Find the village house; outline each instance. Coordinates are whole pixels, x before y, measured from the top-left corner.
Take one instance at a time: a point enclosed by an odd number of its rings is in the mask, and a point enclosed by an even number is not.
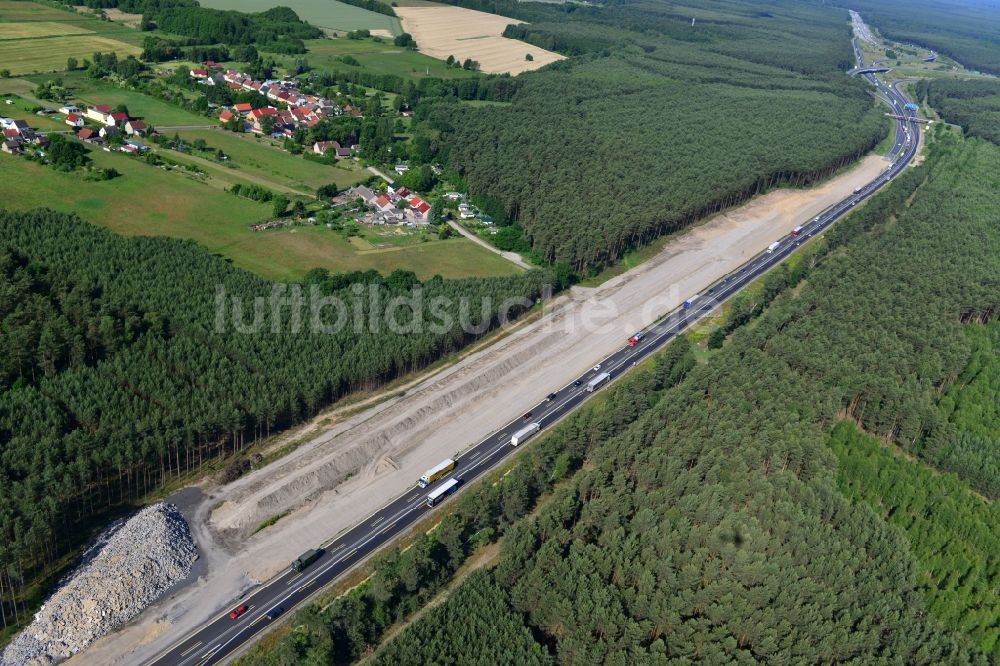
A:
[[[223,124],[227,123],[235,117],[237,117],[235,113],[225,109],[219,113],[219,119]]]
[[[329,151],[335,151],[340,145],[335,141],[320,141],[313,144],[313,152],[318,155],[325,155]]]
[[[17,155],[21,154],[21,150],[20,143],[17,141],[12,139],[8,139],[3,141],[1,149],[2,149],[2,152],[13,155]]]
[[[233,106],[233,110],[237,113],[244,115],[251,112],[253,108],[251,103],[238,103]]]
[[[87,109],[85,113],[85,117],[98,123],[106,124],[106,118],[111,112],[111,107],[107,105],[97,105]]]
[[[198,68],[196,69],[190,69],[190,76],[194,78],[203,79],[208,77],[209,73],[207,69]]]
[[[117,126],[123,124],[129,120],[128,114],[121,112],[115,112],[107,115],[105,121],[105,125],[110,126]]]
[[[372,201],[377,197],[372,190],[364,186],[358,186],[349,191],[353,198],[361,198],[366,205],[370,205]]]
[[[320,141],[313,144],[313,153],[320,155],[325,155],[329,152],[337,159],[343,159],[351,156],[351,149],[343,146],[336,141]]]
[[[66,105],[59,108],[58,111],[59,113],[68,114],[82,114],[81,109],[75,105]]]
[[[111,140],[112,138],[120,136],[120,130],[116,126],[108,125],[99,129],[98,133],[100,137],[106,140]]]
[[[408,200],[409,206],[405,211],[408,218],[417,223],[426,223],[430,220],[431,207],[428,203],[424,201],[418,196],[415,195]]]
[[[143,120],[130,120],[125,123],[125,131],[130,135],[143,135],[149,130]]]
[[[253,109],[247,116],[248,120],[252,123],[252,130],[256,133],[263,133],[263,119],[266,117],[270,117],[274,118],[276,123],[278,122],[278,110],[272,106],[259,109]]]
[[[66,115],[64,122],[68,125],[76,128],[83,127],[85,123],[84,118],[74,113],[70,113]]]
[[[79,140],[89,143],[95,143],[99,138],[96,132],[89,128],[82,128],[76,135]]]

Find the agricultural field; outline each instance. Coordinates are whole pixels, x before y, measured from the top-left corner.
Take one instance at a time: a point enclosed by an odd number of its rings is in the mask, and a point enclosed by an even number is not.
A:
[[[141,33],[122,26],[100,21],[95,18],[31,2],[10,0],[0,0],[0,64],[14,75],[42,72],[59,71],[65,69],[67,58],[73,57],[81,61],[97,51],[107,52],[114,51],[121,56],[140,53]]]
[[[386,36],[401,34],[399,22],[396,18],[332,0],[282,0],[281,5],[289,7],[302,19],[328,32],[343,32],[361,29],[376,31]],[[249,12],[259,12],[272,8],[276,4],[270,0],[203,0],[199,3],[204,7]]]
[[[0,23],[0,40],[20,39],[85,34],[90,34],[94,32],[80,26],[64,23],[45,21],[37,21],[35,22],[10,22]]]
[[[123,176],[110,181],[81,181],[79,175],[60,172],[22,158],[0,155],[0,179],[5,185],[4,207],[17,210],[46,207],[80,215],[84,219],[127,235],[161,235],[194,240],[211,251],[229,257],[234,264],[268,278],[282,280],[300,279],[311,268],[324,267],[334,271],[375,269],[387,274],[397,268],[415,271],[421,278],[507,275],[518,271],[511,263],[465,239],[436,240],[415,244],[413,238],[380,241],[374,236],[356,245],[324,227],[304,227],[253,233],[247,225],[270,218],[272,206],[241,199],[181,173],[167,171],[123,155],[94,150],[90,154],[96,167],[117,169]]]
[[[299,280],[308,269],[318,267],[336,271],[377,269],[384,274],[399,269],[412,271],[422,280],[438,275],[446,278],[502,276],[516,274],[520,269],[499,256],[464,238],[430,241],[414,244],[397,245],[387,242],[378,247],[365,238],[345,239],[323,227],[299,227],[291,229],[260,233],[245,237],[225,248],[224,253],[232,257],[237,265],[276,280]]]
[[[518,40],[510,39],[501,36],[507,25],[523,22],[515,19],[457,7],[423,4],[396,7],[395,11],[401,19],[404,30],[413,36],[421,53],[444,60],[450,55],[461,61],[471,59],[479,62],[481,71],[488,73],[508,73],[515,74],[536,69],[565,57]],[[532,54],[533,61],[526,61],[526,54]]]
[[[470,77],[476,74],[459,68],[449,68],[443,61],[416,51],[396,47],[389,41],[378,42],[373,39],[357,39],[335,38],[337,39],[307,40],[308,55],[306,57],[310,65],[319,70],[352,71],[361,70],[378,75],[389,74],[413,80],[428,76],[441,79]],[[345,56],[351,56],[361,64],[357,66],[347,65],[339,59]],[[286,56],[278,56],[279,61],[287,61],[287,65],[291,65],[293,58]]]
[[[345,161],[336,167],[308,160],[299,155],[295,155],[271,145],[270,141],[247,134],[235,134],[225,130],[181,130],[175,133],[190,143],[202,138],[211,148],[221,148],[231,159],[235,167],[229,170],[236,179],[246,173],[246,180],[266,186],[273,182],[298,190],[311,191],[330,183],[335,183],[342,188],[358,183],[370,177],[371,173],[358,167],[353,161]],[[174,159],[175,153],[171,152],[170,156]]]

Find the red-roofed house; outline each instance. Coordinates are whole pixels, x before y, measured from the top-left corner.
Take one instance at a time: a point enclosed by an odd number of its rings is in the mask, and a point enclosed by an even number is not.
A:
[[[3,135],[5,139],[19,139],[21,135],[17,129],[9,128],[3,130]]]
[[[385,212],[394,208],[394,204],[384,195],[381,195],[374,200],[373,204],[381,211]]]
[[[419,197],[415,195],[416,196],[411,197],[408,202],[410,205],[406,212],[415,220],[422,220],[426,219],[431,209],[430,205]]]
[[[91,142],[98,138],[98,137],[95,131],[89,128],[82,128],[77,134],[77,138],[83,141]]]
[[[219,116],[219,120],[223,123],[227,123],[233,118],[237,115],[228,110],[223,110]]]
[[[249,103],[240,103],[233,106],[234,110],[238,113],[242,114],[249,113],[252,109],[252,105]]]
[[[65,121],[66,124],[72,127],[83,127],[85,123],[84,118],[74,113],[71,113],[66,116]]]
[[[97,122],[104,123],[108,114],[112,111],[109,105],[98,105],[88,109],[85,113],[86,117]]]
[[[207,77],[209,73],[206,69],[197,69],[190,69],[190,77],[202,79]]]
[[[146,133],[147,127],[143,121],[139,120],[128,120],[125,124],[125,130],[130,135],[142,135]]]
[[[104,121],[106,125],[111,126],[116,126],[123,123],[127,122],[129,118],[128,114],[121,112],[115,112],[107,115]]]

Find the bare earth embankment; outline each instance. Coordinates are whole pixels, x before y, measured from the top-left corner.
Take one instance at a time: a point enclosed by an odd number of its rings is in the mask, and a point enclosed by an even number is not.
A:
[[[593,289],[576,289],[554,300],[539,319],[416,384],[405,393],[349,417],[284,458],[225,487],[216,489],[202,503],[190,523],[207,568],[204,576],[147,610],[138,623],[102,640],[70,663],[137,663],[150,658],[230,603],[240,593],[286,568],[297,555],[358,522],[392,498],[411,489],[422,472],[444,458],[455,455],[503,425],[559,387],[566,385],[599,359],[622,346],[629,335],[768,246],[773,241],[875,177],[887,164],[879,157],[868,157],[853,169],[812,190],[778,190],[710,220],[671,241],[655,258]],[[292,512],[271,527],[253,534],[262,521],[288,511]]]
[[[516,19],[452,6],[406,6],[394,8],[404,30],[412,35],[421,53],[443,60],[453,55],[460,63],[470,59],[479,62],[481,71],[488,73],[506,73],[515,74],[536,69],[565,57],[560,55],[518,40],[501,37],[506,25],[522,23]],[[525,60],[529,52],[534,60]]]

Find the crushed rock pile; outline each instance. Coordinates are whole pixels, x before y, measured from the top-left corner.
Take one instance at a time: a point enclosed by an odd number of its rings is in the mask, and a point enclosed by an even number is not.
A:
[[[116,523],[103,532],[84,554],[81,563],[62,582],[35,617],[33,622],[10,643],[0,657],[0,666],[15,666],[51,664],[76,654],[102,636],[132,619],[170,587],[187,576],[198,555],[187,523],[174,504],[159,503],[146,507],[130,518]]]

